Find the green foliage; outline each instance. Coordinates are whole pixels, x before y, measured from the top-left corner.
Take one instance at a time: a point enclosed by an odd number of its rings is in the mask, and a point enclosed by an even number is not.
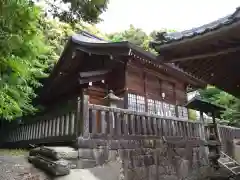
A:
[[[203,99],[215,104],[217,104],[225,107],[226,109],[226,111],[224,111],[222,117],[223,121],[222,122],[228,125],[236,126],[240,127],[240,100],[229,94],[219,89],[212,86],[208,86],[206,89],[200,90],[199,91],[200,95]]]
[[[41,86],[39,79],[46,77],[56,63],[59,57],[62,52],[68,38],[72,34],[80,30],[84,30],[103,38],[107,40],[118,41],[127,40],[149,51],[154,51],[149,48],[149,43],[153,38],[140,29],[132,26],[126,31],[109,35],[102,34],[94,25],[88,24],[99,20],[99,16],[107,7],[107,0],[86,0],[80,1],[76,0],[72,1],[68,0],[53,0],[47,1],[52,15],[60,19],[51,19],[43,13],[39,7],[35,4],[28,0],[2,0],[0,3],[1,8],[0,15],[0,70],[1,74],[0,79],[0,117],[11,120],[24,114],[35,112],[37,110],[31,103],[32,99],[36,97],[35,90]],[[60,2],[64,4],[69,4],[69,8],[64,10],[60,8],[65,6],[63,5],[57,6]]]
[[[149,34],[151,35],[146,34],[142,29],[138,28],[136,28],[132,25],[130,25],[129,29],[126,30],[122,32],[120,32],[109,34],[107,35],[108,39],[112,41],[112,42],[127,41],[128,41],[140,47],[141,47],[147,51],[149,51],[155,54],[157,54],[157,53],[153,48],[152,50],[149,46],[150,41],[152,41],[156,38],[156,34],[159,32],[155,30]],[[166,30],[160,30],[163,31],[171,32],[172,31]]]
[[[48,54],[47,53],[47,58],[48,68],[47,72],[51,72],[51,71],[59,58],[70,35],[72,35],[74,32],[72,28],[69,24],[60,22],[56,20],[52,19],[49,19],[42,16],[41,19],[40,24],[42,28],[45,38],[46,43],[49,47],[50,50]]]
[[[47,76],[44,72],[46,59],[44,55],[48,53],[49,48],[45,44],[42,32],[38,25],[39,20],[40,10],[31,4],[26,0],[2,0],[0,3],[1,8],[0,15],[0,69],[1,73],[0,80],[0,117],[10,120],[21,115],[25,112],[32,112],[36,109],[31,104],[31,99],[36,96],[33,90],[41,85],[40,84],[36,79],[37,79]]]
[[[96,28],[96,26],[86,23],[82,22],[74,25],[75,26],[71,26],[70,24],[63,22],[61,22],[55,19],[49,19],[45,17],[41,17],[41,24],[46,41],[51,50],[48,55],[47,60],[48,58],[48,73],[49,71],[50,73],[54,66],[57,62],[64,48],[69,37],[70,36],[82,30],[93,34],[97,36],[106,39],[108,38]]]
[[[126,30],[122,32],[113,33],[108,35],[109,39],[110,39],[114,42],[123,41],[128,41],[138,46],[142,46],[144,42],[145,41],[149,39],[149,37],[142,29],[138,28],[136,28],[132,25],[130,25],[129,29]]]
[[[95,23],[99,21],[99,15],[105,11],[107,7],[108,3],[108,0],[44,0],[49,6],[50,8],[48,9],[51,14],[55,17],[58,17],[61,21],[73,24],[79,23],[81,21],[92,23]]]
[[[197,120],[197,115],[195,110],[189,109],[188,111],[189,115],[189,119],[192,120]]]
[[[107,35],[110,40],[114,42],[124,41],[128,41],[134,44],[147,50],[149,49],[148,45],[151,39],[151,37],[146,34],[142,29],[138,28],[136,28],[132,25],[130,25],[129,29],[125,30],[126,31],[114,33]]]

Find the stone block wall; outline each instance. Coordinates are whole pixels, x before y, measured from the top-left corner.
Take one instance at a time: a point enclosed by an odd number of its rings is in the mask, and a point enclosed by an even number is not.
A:
[[[167,144],[161,140],[157,139],[151,140],[105,140],[91,139],[89,140],[79,139],[80,148],[89,148],[93,150],[95,155],[96,160],[98,165],[103,165],[115,161],[119,162],[121,165],[121,170],[119,170],[119,179],[124,180],[193,180],[202,180],[207,173],[208,169],[208,163],[206,154],[204,148],[200,147],[192,147],[188,146],[179,148],[172,145],[171,146]]]

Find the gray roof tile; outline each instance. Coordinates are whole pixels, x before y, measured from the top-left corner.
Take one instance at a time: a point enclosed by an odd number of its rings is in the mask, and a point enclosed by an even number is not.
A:
[[[224,17],[212,22],[201,26],[196,28],[194,28],[180,32],[167,33],[163,35],[161,35],[161,37],[155,41],[150,43],[150,44],[153,48],[160,45],[167,44],[185,39],[190,38],[207,33],[208,32],[213,31],[222,27],[230,25],[236,22],[240,21],[240,7],[238,7],[234,13],[230,15],[228,15]]]

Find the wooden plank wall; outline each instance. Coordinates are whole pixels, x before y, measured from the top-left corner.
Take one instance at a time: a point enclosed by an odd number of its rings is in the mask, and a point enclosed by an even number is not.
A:
[[[182,105],[186,103],[187,97],[186,91],[186,87],[185,83],[179,80],[174,78],[170,75],[168,75],[164,72],[159,69],[158,70],[150,69],[149,67],[145,66],[138,61],[137,60],[133,60],[128,63],[128,64],[126,71],[127,71],[126,86],[127,87],[129,92],[135,93],[152,99],[158,100],[162,100],[161,94],[164,92],[165,93],[165,97],[164,101],[170,104],[174,104]]]
[[[105,88],[94,85],[88,88],[88,94],[90,98],[89,100],[91,102],[89,103],[101,105],[105,105],[104,97],[106,96],[106,90]]]

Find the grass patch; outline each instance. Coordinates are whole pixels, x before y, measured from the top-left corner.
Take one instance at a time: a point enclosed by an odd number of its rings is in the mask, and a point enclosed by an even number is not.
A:
[[[17,156],[24,155],[29,152],[25,149],[0,149],[0,155],[8,155]]]

